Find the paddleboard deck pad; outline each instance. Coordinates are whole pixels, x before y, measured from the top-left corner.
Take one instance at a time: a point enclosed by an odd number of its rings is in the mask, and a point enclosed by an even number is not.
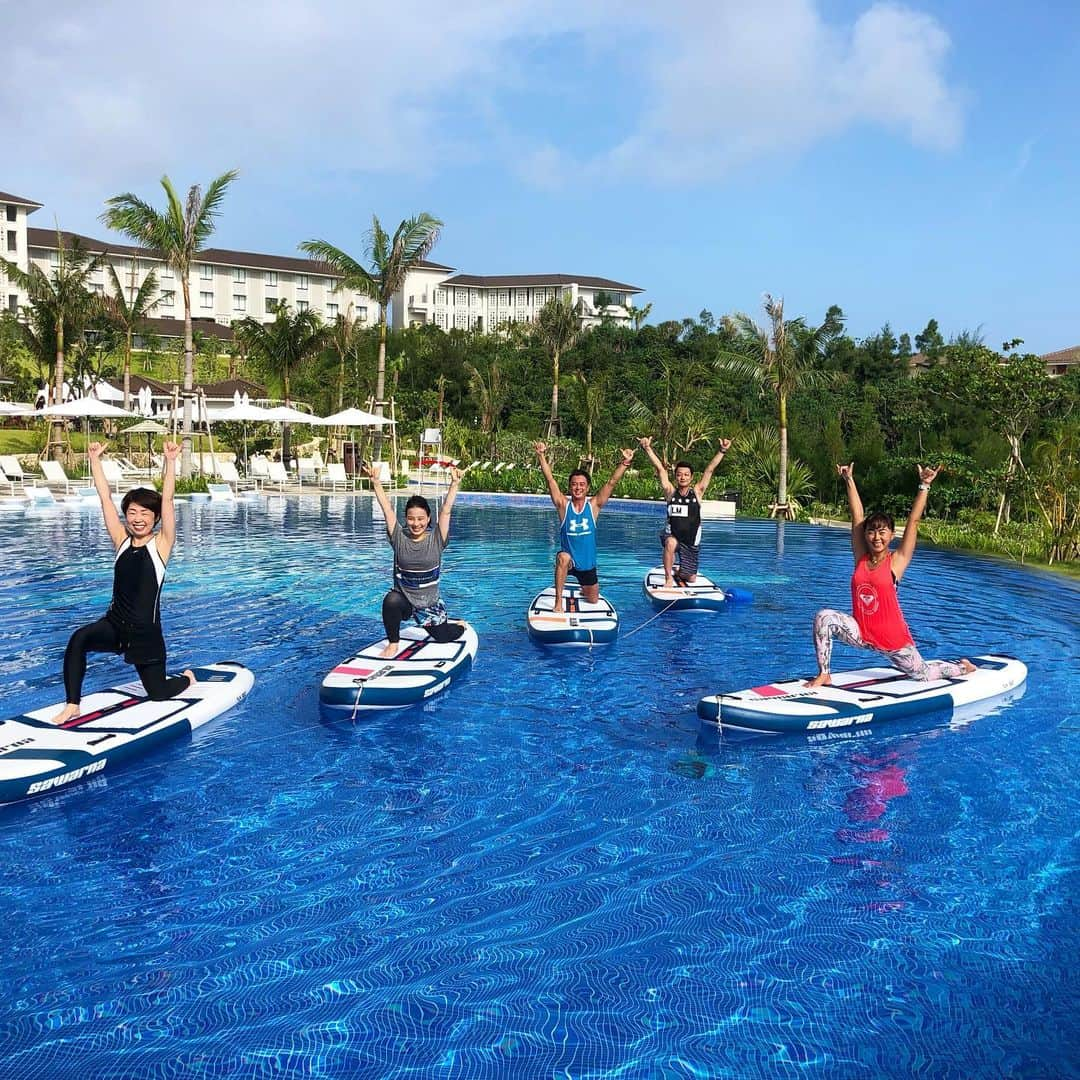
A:
[[[10,802],[55,792],[113,769],[124,761],[145,755],[160,744],[186,735],[242,701],[254,684],[253,672],[237,663],[221,662],[193,669],[198,681],[178,696],[162,701],[150,701],[139,681],[91,693],[81,698],[82,713],[60,727],[47,722],[65,707],[60,703],[0,721],[0,802]]]
[[[469,670],[478,650],[478,637],[472,626],[465,622],[463,635],[453,642],[437,643],[421,627],[403,626],[401,630],[401,650],[393,659],[379,656],[388,643],[385,637],[373,643],[335,667],[324,679],[320,689],[320,702],[325,708],[346,710],[351,713],[407,707],[430,698],[447,689],[451,682]]]
[[[663,566],[653,568],[646,573],[643,584],[644,594],[656,609],[664,611],[718,611],[735,602],[749,602],[752,598],[748,591],[739,589],[724,589],[718,586],[709,578],[699,572],[692,583],[670,587],[664,584],[665,577]]]
[[[812,689],[806,687],[807,677],[781,681],[731,693],[704,697],[697,704],[698,717],[736,731],[777,734],[859,729],[871,723],[964,706],[1000,695],[1024,683],[1028,675],[1025,663],[1001,653],[972,657],[977,670],[963,677],[926,682],[914,680],[889,665],[832,674],[833,684]]]
[[[563,610],[559,613],[554,610],[555,588],[550,586],[534,596],[527,615],[528,630],[531,638],[540,645],[555,645],[586,646],[611,643],[617,639],[620,618],[612,605],[601,595],[595,604],[581,598],[581,587],[575,583],[566,583],[563,589]]]

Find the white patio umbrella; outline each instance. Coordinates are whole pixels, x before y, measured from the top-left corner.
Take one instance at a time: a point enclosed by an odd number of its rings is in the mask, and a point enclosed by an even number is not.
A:
[[[378,415],[356,407],[351,407],[317,421],[322,425],[348,428],[365,427],[382,427],[396,423],[387,417]],[[349,441],[355,446],[354,440]],[[359,467],[358,459],[355,466]]]
[[[295,423],[309,425],[319,425],[323,422],[322,418],[302,412],[289,406],[282,405],[266,410],[266,419],[284,424]],[[282,437],[282,463],[288,466],[284,459],[284,427]]]
[[[152,435],[157,434],[167,434],[169,429],[152,419],[145,419],[123,431],[124,435],[138,434],[145,433],[147,437],[147,444],[148,460],[152,462]]]
[[[62,403],[46,406],[29,414],[36,417],[59,418],[80,418],[86,420],[86,437],[89,444],[90,418],[123,419],[139,419],[138,415],[94,398],[85,397],[70,400]],[[89,467],[89,459],[87,459],[87,470]]]
[[[9,416],[32,415],[34,412],[34,407],[29,404],[25,404],[7,401],[0,401],[0,416]]]
[[[267,421],[273,419],[270,415],[270,410],[241,401],[223,410],[216,412],[213,416],[213,421],[228,421],[241,422],[243,433],[243,458],[246,471],[248,462],[247,437],[246,423],[251,422]],[[239,395],[234,395],[234,401]]]

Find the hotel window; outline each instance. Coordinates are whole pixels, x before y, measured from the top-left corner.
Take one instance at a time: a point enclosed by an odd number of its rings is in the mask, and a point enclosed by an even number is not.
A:
[[[233,272],[233,277],[234,283],[245,283],[247,279],[247,274],[246,269],[237,267]]]
[[[104,284],[97,282],[91,282],[91,291],[96,294],[100,295],[104,295]]]
[[[297,302],[297,308],[298,312],[302,313],[308,311],[310,306],[308,301],[301,300]]]
[[[276,287],[278,282],[278,274],[274,271],[267,271],[265,281],[266,286],[271,287]]]
[[[214,296],[213,292],[202,291],[200,294],[200,304],[203,309],[212,309],[214,301]]]
[[[159,279],[172,279],[174,275],[172,267],[167,264],[162,264],[162,265],[159,271]]]
[[[7,252],[15,252],[17,249],[17,233],[13,230],[7,230]]]
[[[8,310],[14,313],[18,312],[18,294],[8,294]]]
[[[276,298],[270,297],[264,298],[264,313],[273,315],[276,314],[279,302]]]
[[[50,267],[54,268],[58,268],[60,264],[60,256],[58,251],[52,250],[49,254]]]
[[[509,290],[505,289],[500,289],[498,292],[498,301],[501,306],[509,306]]]
[[[329,303],[326,305],[327,317],[330,319],[336,319],[339,313],[339,305],[335,303]]]
[[[200,280],[212,280],[214,276],[214,267],[210,264],[202,264],[200,267]]]
[[[525,308],[527,301],[527,290],[522,288],[515,290],[515,299],[516,307],[521,308]]]
[[[337,280],[332,278],[328,278],[325,282],[325,287],[328,293],[333,293],[336,289],[338,284]]]
[[[162,292],[160,302],[160,306],[165,307],[173,307],[175,303],[175,290],[167,290]]]
[[[247,312],[247,298],[246,294],[233,294],[233,312]]]
[[[304,291],[308,290],[308,276],[303,274],[298,274],[296,278],[296,286],[297,290]]]
[[[6,218],[8,222],[15,222],[17,219],[17,208],[13,205],[6,205]]]
[[[360,306],[357,310],[357,317],[359,321],[366,321],[368,316],[368,310],[366,306]]]

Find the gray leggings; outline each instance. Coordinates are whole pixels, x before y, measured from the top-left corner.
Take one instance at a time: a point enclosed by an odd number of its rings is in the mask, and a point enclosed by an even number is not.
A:
[[[880,652],[885,656],[891,664],[915,680],[928,681],[958,677],[964,673],[964,669],[958,664],[940,661],[928,663],[924,660],[914,644],[892,651],[877,649],[863,639],[857,623],[853,616],[831,609],[822,609],[815,615],[813,632],[818,665],[821,673],[829,673],[833,638],[838,638],[849,646]]]

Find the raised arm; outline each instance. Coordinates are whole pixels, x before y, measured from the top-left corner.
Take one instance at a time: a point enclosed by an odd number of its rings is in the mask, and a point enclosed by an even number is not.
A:
[[[897,550],[893,553],[891,562],[893,574],[899,581],[912,558],[916,547],[918,525],[925,511],[930,488],[941,467],[933,467],[918,465],[918,471],[920,480],[915,498],[905,526],[903,538]]]
[[[716,454],[706,466],[698,483],[695,488],[699,499],[703,499],[716,469],[731,446],[731,440],[727,438],[721,438],[719,442],[719,449]]]
[[[851,545],[856,562],[867,554],[868,550],[862,528],[862,524],[865,519],[865,511],[854,478],[854,462],[846,465],[838,464],[836,467],[839,475],[844,479],[852,524],[851,537]]]
[[[560,515],[564,514],[567,498],[556,482],[546,456],[546,443],[538,441],[533,444],[538,457],[540,467],[545,479],[551,499]]]
[[[104,444],[95,442],[89,444],[87,450],[93,480],[100,502],[104,522],[114,547],[118,548],[127,536],[127,531],[112,501],[111,491],[100,461],[105,448]]]
[[[386,524],[387,535],[391,537],[397,524],[396,514],[380,482],[376,465],[369,462],[362,470],[371,482],[374,495],[383,513]]]
[[[643,436],[637,440],[653,465],[665,497],[669,497],[674,490],[674,486],[665,467],[653,449],[651,443],[651,436]]]
[[[448,543],[450,523],[452,508],[458,492],[463,472],[455,467],[451,469],[451,482],[441,506],[438,518],[438,526],[444,546]]]
[[[174,497],[175,489],[176,463],[181,450],[181,444],[174,442],[165,442],[163,449],[164,458],[162,479],[160,525],[157,542],[157,548],[163,562],[168,562],[175,541],[176,529]]]
[[[592,500],[594,514],[598,514],[600,510],[612,495],[615,487],[633,460],[634,451],[631,447],[621,449],[622,459],[616,467],[609,479]]]

